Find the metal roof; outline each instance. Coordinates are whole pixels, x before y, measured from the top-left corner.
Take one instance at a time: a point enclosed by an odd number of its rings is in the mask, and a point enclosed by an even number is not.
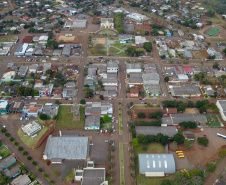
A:
[[[174,157],[172,154],[138,154],[139,162],[139,172],[140,174],[144,174],[146,172],[163,172],[167,174],[170,174],[175,173],[176,169]]]

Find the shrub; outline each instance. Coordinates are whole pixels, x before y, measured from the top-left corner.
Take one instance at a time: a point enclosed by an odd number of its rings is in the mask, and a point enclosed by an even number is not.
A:
[[[47,175],[45,172],[44,177],[48,177],[48,173]]]
[[[40,172],[43,172],[43,169],[42,168],[38,168],[39,173]]]
[[[28,153],[29,152],[25,151],[24,150],[23,155],[28,155]]]
[[[10,137],[10,134],[9,133],[5,133],[6,138],[7,137]]]
[[[179,123],[180,127],[184,128],[182,129],[193,128],[197,128],[197,123],[196,122],[188,121],[189,122],[184,121],[184,122]]]
[[[169,81],[169,77],[168,76],[164,78],[164,81],[167,82]]]
[[[30,156],[27,157],[28,160],[32,160],[32,157]]]
[[[215,171],[216,167],[216,165],[210,162],[207,162],[206,164],[208,171],[212,173],[213,172]]]
[[[47,120],[48,118],[49,117],[45,114],[43,114],[41,113],[39,117],[41,120]]]
[[[147,145],[143,145],[142,148],[143,151],[147,151],[148,148]]]
[[[24,150],[23,147],[19,146],[18,149],[19,151],[23,151]]]
[[[145,113],[141,112],[139,112],[138,114],[137,112],[137,117],[140,118],[145,118],[146,117]]]
[[[14,145],[17,146],[18,146],[18,142],[14,142]]]
[[[54,174],[58,176],[59,175],[59,171],[57,169],[56,171],[55,169]]]
[[[183,135],[180,133],[178,133],[174,135],[172,139],[172,140],[177,142],[177,144],[181,144],[184,143],[185,139]]]
[[[50,183],[53,184],[54,184],[54,180],[50,180]]]
[[[10,141],[14,141],[14,138],[12,137],[10,137]]]
[[[37,164],[37,162],[36,161],[32,161],[32,164],[36,166]]]
[[[208,142],[209,142],[207,138],[205,137],[198,137],[198,143],[206,147],[207,147]]]
[[[59,104],[59,100],[55,100],[55,104]]]
[[[4,128],[2,128],[1,131],[2,133],[6,133],[6,129]]]
[[[85,99],[81,99],[80,102],[80,104],[86,104],[86,100]]]

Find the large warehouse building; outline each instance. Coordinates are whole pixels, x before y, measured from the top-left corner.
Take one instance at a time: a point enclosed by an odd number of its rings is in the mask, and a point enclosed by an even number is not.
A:
[[[45,160],[49,159],[53,163],[62,163],[62,160],[65,159],[72,160],[81,159],[85,159],[87,158],[88,150],[88,137],[70,136],[54,136],[54,138],[51,134],[48,138],[46,146],[44,151],[43,158]]]
[[[139,173],[141,174],[145,174],[146,177],[162,177],[166,175],[167,174],[171,174],[175,173],[176,170],[174,156],[171,154],[138,154],[139,162]]]

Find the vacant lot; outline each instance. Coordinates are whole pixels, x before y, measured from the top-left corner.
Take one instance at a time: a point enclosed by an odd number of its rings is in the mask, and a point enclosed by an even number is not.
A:
[[[7,156],[11,153],[8,149],[9,148],[7,148],[4,146],[0,148],[0,156],[3,158]]]
[[[200,59],[205,59],[207,57],[204,57],[200,51],[191,51],[192,54],[195,58]]]
[[[30,148],[31,148],[36,145],[36,144],[41,138],[49,128],[50,127],[45,127],[43,128],[38,132],[36,137],[32,138],[31,137],[26,135],[22,130],[21,128],[19,129],[17,133],[20,138],[24,143],[26,145]]]
[[[198,109],[194,108],[186,108],[184,112],[186,114],[199,114],[199,113]]]
[[[69,37],[62,35],[58,36],[56,39],[59,43],[62,39],[64,42],[73,42],[75,40],[75,36],[71,36]]]
[[[72,106],[70,105],[61,105],[59,109],[58,119],[56,125],[56,129],[82,129],[84,128],[85,112],[85,107],[81,106],[80,107],[80,121],[75,121],[73,118],[73,113],[71,111]]]
[[[0,38],[0,42],[15,42],[17,40],[17,36],[1,36]]]

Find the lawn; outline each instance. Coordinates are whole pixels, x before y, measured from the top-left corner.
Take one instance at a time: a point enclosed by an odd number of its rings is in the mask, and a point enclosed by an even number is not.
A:
[[[108,30],[108,35],[115,35],[116,33],[114,31]],[[107,34],[107,30],[102,30],[104,31],[100,31],[99,34]]]
[[[4,36],[6,37],[2,36],[4,37],[0,37],[0,42],[15,42],[17,38],[17,36]]]
[[[207,121],[207,125],[211,127],[220,127],[221,125],[217,117],[215,116],[217,115],[206,115]],[[211,122],[211,118],[213,118],[212,120]]]
[[[123,142],[120,142],[120,150],[119,148],[120,152],[120,183],[121,185],[124,184],[124,159],[123,146]]]
[[[0,143],[0,147],[4,146],[4,144],[1,140]]]
[[[74,170],[72,170],[65,178],[64,180],[65,182],[69,182],[73,179],[74,175]]]
[[[141,154],[150,153],[165,153],[165,147],[159,143],[151,143],[147,145],[147,150],[145,151],[142,149],[143,145],[141,144],[135,147],[135,153],[136,159],[135,157],[136,171],[136,175],[138,184],[143,185],[160,185],[163,178],[153,177],[154,178],[146,177],[143,175],[139,174],[139,167],[138,158],[138,154],[143,153]],[[166,177],[172,179],[173,176],[169,176],[171,177]]]
[[[21,128],[19,129],[17,133],[20,138],[24,143],[26,145],[30,148],[32,148],[41,138],[49,128],[50,127],[45,127],[43,128],[38,132],[36,137],[32,138],[28,136],[25,136],[24,133]]]
[[[123,133],[122,119],[122,108],[120,104],[119,106],[119,110],[118,108],[119,114],[119,135],[122,135]]]
[[[212,23],[217,23],[215,24],[221,23],[221,20],[215,17],[211,17],[213,18],[209,18],[208,21],[212,21]]]
[[[60,105],[58,116],[57,122],[56,125],[56,129],[82,129],[84,128],[85,114],[85,108],[84,106],[80,106],[80,121],[77,121],[73,120],[73,113],[71,111],[71,107],[73,106],[64,105]]]
[[[115,41],[115,43],[111,45],[114,46],[122,50],[126,47],[125,44],[121,44],[119,41]]]
[[[4,145],[0,150],[0,156],[3,158],[7,156],[11,153],[8,148],[7,149]]]

